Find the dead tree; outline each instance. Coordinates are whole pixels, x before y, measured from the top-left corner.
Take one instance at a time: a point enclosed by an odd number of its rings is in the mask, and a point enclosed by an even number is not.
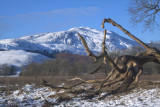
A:
[[[103,62],[104,60],[103,64],[107,64],[107,62],[109,63],[112,68],[112,69],[105,80],[102,82],[97,92],[99,92],[102,87],[113,84],[118,84],[116,83],[121,82],[119,87],[118,87],[112,92],[118,92],[125,91],[132,83],[137,84],[139,79],[139,77],[143,70],[143,65],[148,62],[153,62],[160,63],[160,51],[155,48],[150,47],[146,44],[134,36],[128,31],[111,19],[110,18],[108,19],[104,19],[101,25],[102,28],[104,28],[104,23],[107,23],[105,22],[112,24],[112,25],[117,27],[130,37],[133,39],[146,49],[146,51],[144,52],[138,53],[134,56],[126,55],[118,57],[113,61],[108,55],[107,50],[105,45],[106,35],[106,30],[104,30],[104,36],[102,44],[102,52],[100,56],[97,56],[92,53],[89,49],[86,42],[83,37],[79,34],[78,34],[81,39],[82,42],[88,55],[95,61],[97,61],[102,58],[104,59]]]
[[[130,37],[133,39],[146,49],[146,50],[147,51],[138,53],[134,56],[128,55],[121,56],[114,59],[116,60],[113,60],[109,57],[105,43],[106,39],[106,30],[104,30],[104,35],[102,45],[102,53],[98,56],[94,55],[90,50],[84,38],[78,33],[79,36],[83,44],[88,55],[96,62],[100,60],[101,59],[103,59],[103,61],[101,65],[93,72],[91,73],[95,73],[98,70],[103,66],[109,63],[112,68],[110,72],[108,74],[106,78],[107,79],[99,80],[91,80],[85,81],[79,78],[71,79],[73,80],[77,80],[81,81],[79,83],[72,86],[66,87],[59,87],[59,89],[65,89],[70,90],[67,92],[71,92],[71,89],[82,84],[100,83],[98,87],[99,88],[94,88],[94,95],[99,94],[103,88],[107,88],[111,87],[111,90],[108,90],[108,93],[112,94],[125,91],[132,85],[136,85],[138,83],[140,74],[142,73],[143,69],[143,65],[148,62],[152,62],[159,63],[160,65],[160,51],[155,48],[150,47],[146,44],[134,36],[128,31],[111,19],[110,18],[108,19],[104,19],[101,27],[104,28],[104,23],[109,23],[117,27]],[[56,87],[49,84],[44,83],[45,86],[51,86],[49,87],[54,88]]]

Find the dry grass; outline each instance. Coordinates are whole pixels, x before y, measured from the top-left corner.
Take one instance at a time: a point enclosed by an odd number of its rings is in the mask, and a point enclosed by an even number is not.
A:
[[[67,84],[71,83],[70,81],[68,82],[67,80],[77,77],[81,78],[85,80],[96,79],[104,79],[105,77],[105,75],[102,75],[101,73],[99,74],[93,75],[89,75],[73,76],[27,76],[11,77],[0,77],[0,85],[4,85],[8,84],[13,85],[17,84],[20,85],[31,84],[40,85],[43,79],[45,79],[47,81],[56,85],[62,83],[69,83]]]
[[[142,81],[143,80],[156,81],[160,81],[160,74],[159,74],[155,73],[157,74],[145,75],[141,75],[140,80]]]
[[[72,85],[76,82],[79,82],[77,81],[67,81],[67,80],[77,77],[77,76],[30,76],[22,77],[24,76],[20,76],[18,77],[0,77],[0,92],[4,92],[4,91],[8,93],[11,91],[22,88],[22,86],[26,85],[27,84],[35,84],[37,86],[41,86],[42,84],[42,80],[44,79],[48,82],[55,85],[58,85],[63,83],[67,85]],[[96,74],[98,75],[89,75],[79,76],[78,77],[83,79],[85,80],[96,79],[100,79],[105,78],[105,76],[101,74]]]
[[[11,91],[22,88],[25,84],[35,84],[37,86],[41,86],[42,84],[42,80],[44,79],[50,83],[56,85],[58,85],[64,83],[66,85],[72,85],[76,83],[77,82],[79,81],[67,81],[67,80],[77,77],[77,76],[52,76],[54,77],[50,76],[33,76],[23,77],[19,76],[21,77],[0,77],[0,92],[7,92],[9,95],[10,91]],[[160,81],[160,75],[154,74],[150,75],[141,75],[140,80],[140,81]],[[105,75],[100,73],[99,74],[91,75],[87,75],[79,76],[78,77],[83,79],[84,80],[88,80],[101,79],[105,79]],[[142,84],[140,85],[138,86],[144,86],[144,84]],[[145,84],[150,83],[148,82],[146,83]],[[141,83],[143,82],[139,82]]]

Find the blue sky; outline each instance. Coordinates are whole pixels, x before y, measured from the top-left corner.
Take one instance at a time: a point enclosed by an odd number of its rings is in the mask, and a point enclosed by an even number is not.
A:
[[[148,31],[144,31],[143,26],[140,24],[136,26],[133,26],[130,22],[130,18],[129,14],[127,10],[129,5],[129,0],[0,0],[0,39],[13,38],[17,38],[23,36],[49,32],[54,32],[67,30],[73,27],[79,27],[84,26],[102,30],[100,26],[103,19],[106,18],[111,18],[128,30],[133,34],[145,42],[156,41],[160,41],[160,30],[155,28],[154,32]],[[105,24],[107,30],[113,31],[119,34],[119,35],[129,38],[118,29],[108,24]]]

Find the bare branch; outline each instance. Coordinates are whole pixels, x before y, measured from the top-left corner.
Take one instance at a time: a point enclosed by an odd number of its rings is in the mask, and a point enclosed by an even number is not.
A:
[[[80,38],[83,44],[88,55],[92,57],[91,58],[95,61],[97,61],[97,57],[90,51],[88,46],[84,38],[78,33],[78,35]]]
[[[105,49],[106,49],[105,44],[106,34],[106,30],[104,30],[104,38],[102,44],[102,54],[100,56],[96,56],[90,51],[84,38],[78,33],[79,36],[83,44],[88,55],[92,57],[92,59],[94,59],[96,61],[101,58],[104,57],[104,64],[108,63],[106,62],[108,61],[111,66],[112,67],[116,69],[114,70],[116,70],[120,73],[124,73],[123,70],[120,69],[117,65],[118,64],[115,64],[113,60],[109,57]]]
[[[155,19],[156,19],[156,15],[158,15],[159,10],[160,12],[159,2],[160,0],[131,0],[130,5],[128,9],[129,12],[131,16],[131,22],[133,22],[133,24],[141,23],[142,22],[145,28],[145,30],[148,29],[152,30],[153,26],[154,28],[156,24],[157,23]]]
[[[153,49],[151,48],[143,42],[134,36],[128,31],[125,29],[120,25],[113,21],[112,19],[108,18],[109,19],[104,19],[102,23],[102,26],[104,26],[104,23],[107,22],[113,25],[114,26],[116,26],[126,34],[137,42],[144,47],[147,51],[151,51]]]
[[[104,31],[104,36],[102,44],[102,54],[107,54],[105,49],[106,49],[105,43],[106,39],[106,28]]]

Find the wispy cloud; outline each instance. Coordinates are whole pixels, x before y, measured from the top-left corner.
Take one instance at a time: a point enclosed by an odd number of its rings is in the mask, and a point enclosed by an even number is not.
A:
[[[55,17],[58,16],[63,16],[68,15],[66,16],[73,15],[71,16],[76,15],[91,15],[96,12],[100,10],[98,7],[81,7],[79,8],[71,8],[61,9],[57,9],[45,12],[35,12],[27,14],[25,14],[15,15],[18,17],[28,17],[40,15],[44,16],[42,15],[47,16],[45,15],[50,16],[54,17],[55,15]]]
[[[6,31],[7,33],[11,27],[12,26],[8,23],[6,22],[2,22],[0,19],[0,39]],[[1,18],[1,17],[0,16],[0,18]]]
[[[2,16],[4,15],[0,16],[0,19],[8,17],[6,16]]]
[[[36,13],[34,14],[48,15],[53,15],[51,14],[58,15],[72,15],[76,14],[89,15],[94,12],[98,11],[100,9],[96,7],[81,7],[79,8],[74,8],[60,9],[54,10],[47,12],[42,12]]]
[[[95,7],[80,7],[78,8],[73,8],[57,9],[48,11],[40,12],[34,12],[23,14],[19,14],[11,16],[4,16],[0,15],[0,34],[7,32],[22,32],[22,30],[25,32],[38,32],[55,31],[59,31],[59,30],[77,26],[80,26],[84,24],[82,24],[84,21],[84,23],[92,18],[94,17],[92,16],[97,16],[98,13],[99,15],[100,9],[101,8]],[[34,27],[34,31],[33,29]],[[83,22],[82,21],[83,19]]]

